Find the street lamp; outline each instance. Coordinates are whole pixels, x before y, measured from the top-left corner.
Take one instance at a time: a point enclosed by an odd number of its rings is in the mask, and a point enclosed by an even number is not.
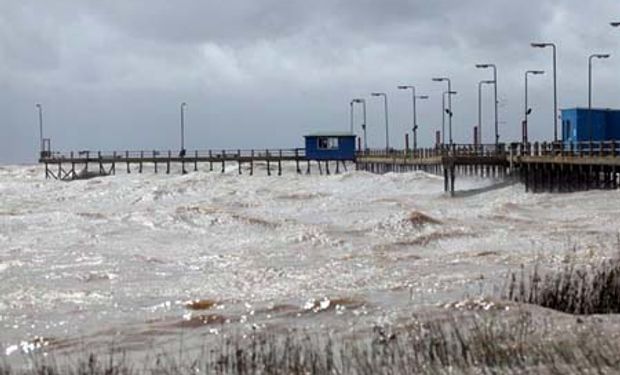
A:
[[[413,129],[414,133],[414,149],[417,149],[417,132],[418,128],[417,121]],[[416,100],[418,99],[421,100],[428,100],[429,98],[429,96],[425,95],[417,95],[413,98]],[[417,119],[417,116],[416,117]]]
[[[353,134],[353,120],[354,112],[353,114],[354,108],[354,102],[355,101],[351,100],[350,105],[350,134]]]
[[[483,80],[478,82],[478,121],[479,143],[483,145],[482,138],[482,105],[482,85],[487,84],[494,84],[494,81],[488,80]]]
[[[558,142],[558,112],[557,89],[557,61],[556,52],[557,48],[555,43],[531,43],[532,48],[544,48],[551,47],[553,51],[553,67],[554,101],[554,142]]]
[[[592,61],[594,58],[601,59],[606,59],[610,57],[610,54],[591,54],[588,59],[588,124],[590,139],[591,142],[593,138],[593,132],[591,120],[592,100]]]
[[[620,27],[620,22],[612,22],[609,24],[613,27]]]
[[[493,68],[494,100],[494,106],[495,128],[495,144],[497,145],[499,142],[499,138],[498,123],[499,125],[498,116],[498,99],[497,76],[497,68],[495,64],[476,64],[476,68],[480,69],[484,69]]]
[[[185,109],[187,105],[184,101],[180,106],[180,110],[181,130],[181,147],[180,156],[185,156],[184,137],[184,115]]]
[[[352,103],[361,103],[363,108],[363,121],[362,126],[364,142],[364,150],[368,149],[367,143],[366,122],[367,121],[366,116],[366,103],[365,99],[358,98],[352,100]]]
[[[448,98],[448,103],[449,125],[449,135],[450,145],[454,144],[453,143],[452,130],[452,119],[453,115],[451,103],[451,96],[453,95],[449,95]],[[433,78],[432,81],[439,82],[444,82],[444,81],[448,83],[448,92],[452,92],[451,87],[451,80],[448,78],[444,77],[440,77],[438,78]]]
[[[456,95],[457,93],[456,91],[452,91],[448,92],[449,91],[444,91],[442,94],[442,107],[441,111],[442,115],[442,144],[445,144],[445,116],[446,112],[450,112],[450,111],[446,109],[446,103],[445,105],[446,99],[446,95]]]
[[[378,97],[382,96],[384,99],[385,120],[386,140],[386,151],[389,151],[389,134],[388,113],[388,103],[387,94],[385,93],[374,92],[370,94],[372,95],[370,96]]]
[[[527,143],[527,135],[528,117],[532,110],[528,105],[528,75],[541,75],[545,73],[544,71],[540,70],[529,70],[525,72],[525,92],[524,109],[525,121],[524,119],[523,138],[523,143]]]
[[[416,91],[415,86],[411,85],[402,85],[397,88],[401,90],[412,89],[412,99],[413,121],[413,128],[412,126],[413,134],[413,150],[417,150],[417,131],[418,127],[417,123],[417,119],[416,100],[418,99],[425,100],[429,97],[425,95],[416,95]]]
[[[42,105],[38,103],[37,102],[36,107],[38,110],[39,129],[40,131],[40,152],[42,153],[44,150],[43,131],[43,114]]]

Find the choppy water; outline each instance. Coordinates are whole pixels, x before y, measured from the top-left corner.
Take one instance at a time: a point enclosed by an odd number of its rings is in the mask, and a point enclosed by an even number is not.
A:
[[[442,178],[421,173],[374,175],[359,171],[330,176],[296,175],[289,165],[281,177],[237,175],[234,166],[226,174],[202,172],[180,175],[131,174],[67,183],[44,179],[39,167],[0,166],[0,354],[13,355],[41,344],[61,349],[113,343],[140,351],[183,337],[188,341],[219,334],[224,330],[274,329],[295,326],[342,329],[392,321],[419,309],[483,292],[491,295],[502,283],[507,271],[537,262],[546,267],[560,267],[569,254],[585,262],[617,253],[620,209],[618,191],[593,191],[566,195],[526,194],[521,184],[490,188],[491,181],[459,178],[456,185],[462,192],[456,199],[444,196]]]

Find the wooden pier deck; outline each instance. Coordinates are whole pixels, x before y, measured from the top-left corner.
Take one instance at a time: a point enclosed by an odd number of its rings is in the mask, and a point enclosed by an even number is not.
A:
[[[375,173],[400,172],[419,170],[444,176],[444,190],[454,196],[456,176],[471,175],[500,179],[509,178],[516,179],[524,184],[526,191],[539,191],[566,192],[589,189],[617,189],[620,183],[620,141],[601,142],[587,142],[574,144],[556,143],[522,143],[481,145],[467,144],[441,145],[431,148],[411,150],[372,150],[358,151],[354,159],[356,169]],[[197,171],[206,164],[209,171],[217,170],[224,172],[227,164],[236,163],[240,175],[244,166],[249,174],[253,176],[256,163],[264,164],[268,175],[275,174],[282,175],[282,162],[294,162],[298,173],[311,173],[311,165],[315,164],[321,174],[330,174],[330,162],[335,174],[347,169],[346,162],[339,160],[309,160],[303,148],[292,149],[260,150],[226,150],[194,151],[183,154],[171,151],[77,152],[42,152],[39,162],[45,165],[46,178],[70,180],[94,176],[115,174],[118,168],[123,168],[128,173],[142,173],[147,167],[156,173],[171,173],[171,165],[179,165],[182,172]]]
[[[607,141],[605,142],[588,142],[572,144],[559,143],[519,143],[492,145],[459,144],[440,146],[430,149],[406,150],[370,150],[358,153],[356,160],[358,169],[366,170],[374,173],[397,172],[420,170],[444,176],[444,190],[454,196],[456,175],[473,175],[496,178],[514,178],[524,183],[526,190],[536,192],[545,191],[566,192],[591,189],[617,189],[619,184],[620,158],[620,142]]]
[[[300,174],[304,172],[302,168],[302,162],[306,173],[311,173],[311,160],[306,159],[305,150],[301,148],[294,149],[213,150],[203,151],[194,151],[183,153],[176,151],[132,151],[112,152],[90,151],[68,152],[42,152],[38,163],[45,164],[45,177],[61,180],[70,180],[116,174],[118,168],[122,168],[128,173],[136,172],[143,173],[147,168],[156,173],[163,172],[169,174],[173,165],[178,165],[183,173],[199,170],[199,166],[207,165],[208,171],[218,170],[223,173],[227,164],[235,163],[238,168],[238,173],[242,175],[243,167],[249,168],[249,174],[253,176],[255,164],[260,163],[264,164],[268,175],[275,173],[282,175],[282,162],[294,162],[296,166],[296,172]],[[319,173],[330,174],[330,163],[335,169],[338,174],[342,165],[343,170],[347,169],[345,161],[321,160],[316,162]]]

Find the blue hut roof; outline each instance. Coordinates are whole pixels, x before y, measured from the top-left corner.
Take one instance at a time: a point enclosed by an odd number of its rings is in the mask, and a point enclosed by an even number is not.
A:
[[[347,132],[316,132],[318,133],[314,133],[303,136],[305,137],[354,137],[357,135]]]

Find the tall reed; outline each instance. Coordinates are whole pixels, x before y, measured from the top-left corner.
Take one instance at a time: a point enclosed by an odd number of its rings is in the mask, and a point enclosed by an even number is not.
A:
[[[503,297],[512,301],[534,304],[572,314],[611,314],[620,313],[620,260],[615,259],[606,261],[594,266],[586,265],[576,265],[573,261],[559,271],[543,274],[537,266],[528,276],[523,269],[518,273],[511,273]]]
[[[521,313],[516,316],[508,317],[501,315],[477,315],[424,321],[418,320],[396,330],[389,327],[376,327],[371,331],[350,336],[296,332],[282,335],[259,333],[246,337],[231,337],[205,350],[203,355],[190,361],[185,354],[180,361],[172,355],[160,355],[147,363],[138,364],[122,356],[113,359],[91,355],[68,361],[61,365],[56,362],[36,362],[32,368],[26,370],[0,366],[0,375],[88,375],[173,374],[304,374],[459,374],[500,373],[504,374],[545,373],[559,374],[572,373],[620,373],[620,361],[616,355],[620,350],[620,342],[609,340],[595,330],[586,327],[578,334],[565,336],[551,333],[537,327],[529,313]]]

